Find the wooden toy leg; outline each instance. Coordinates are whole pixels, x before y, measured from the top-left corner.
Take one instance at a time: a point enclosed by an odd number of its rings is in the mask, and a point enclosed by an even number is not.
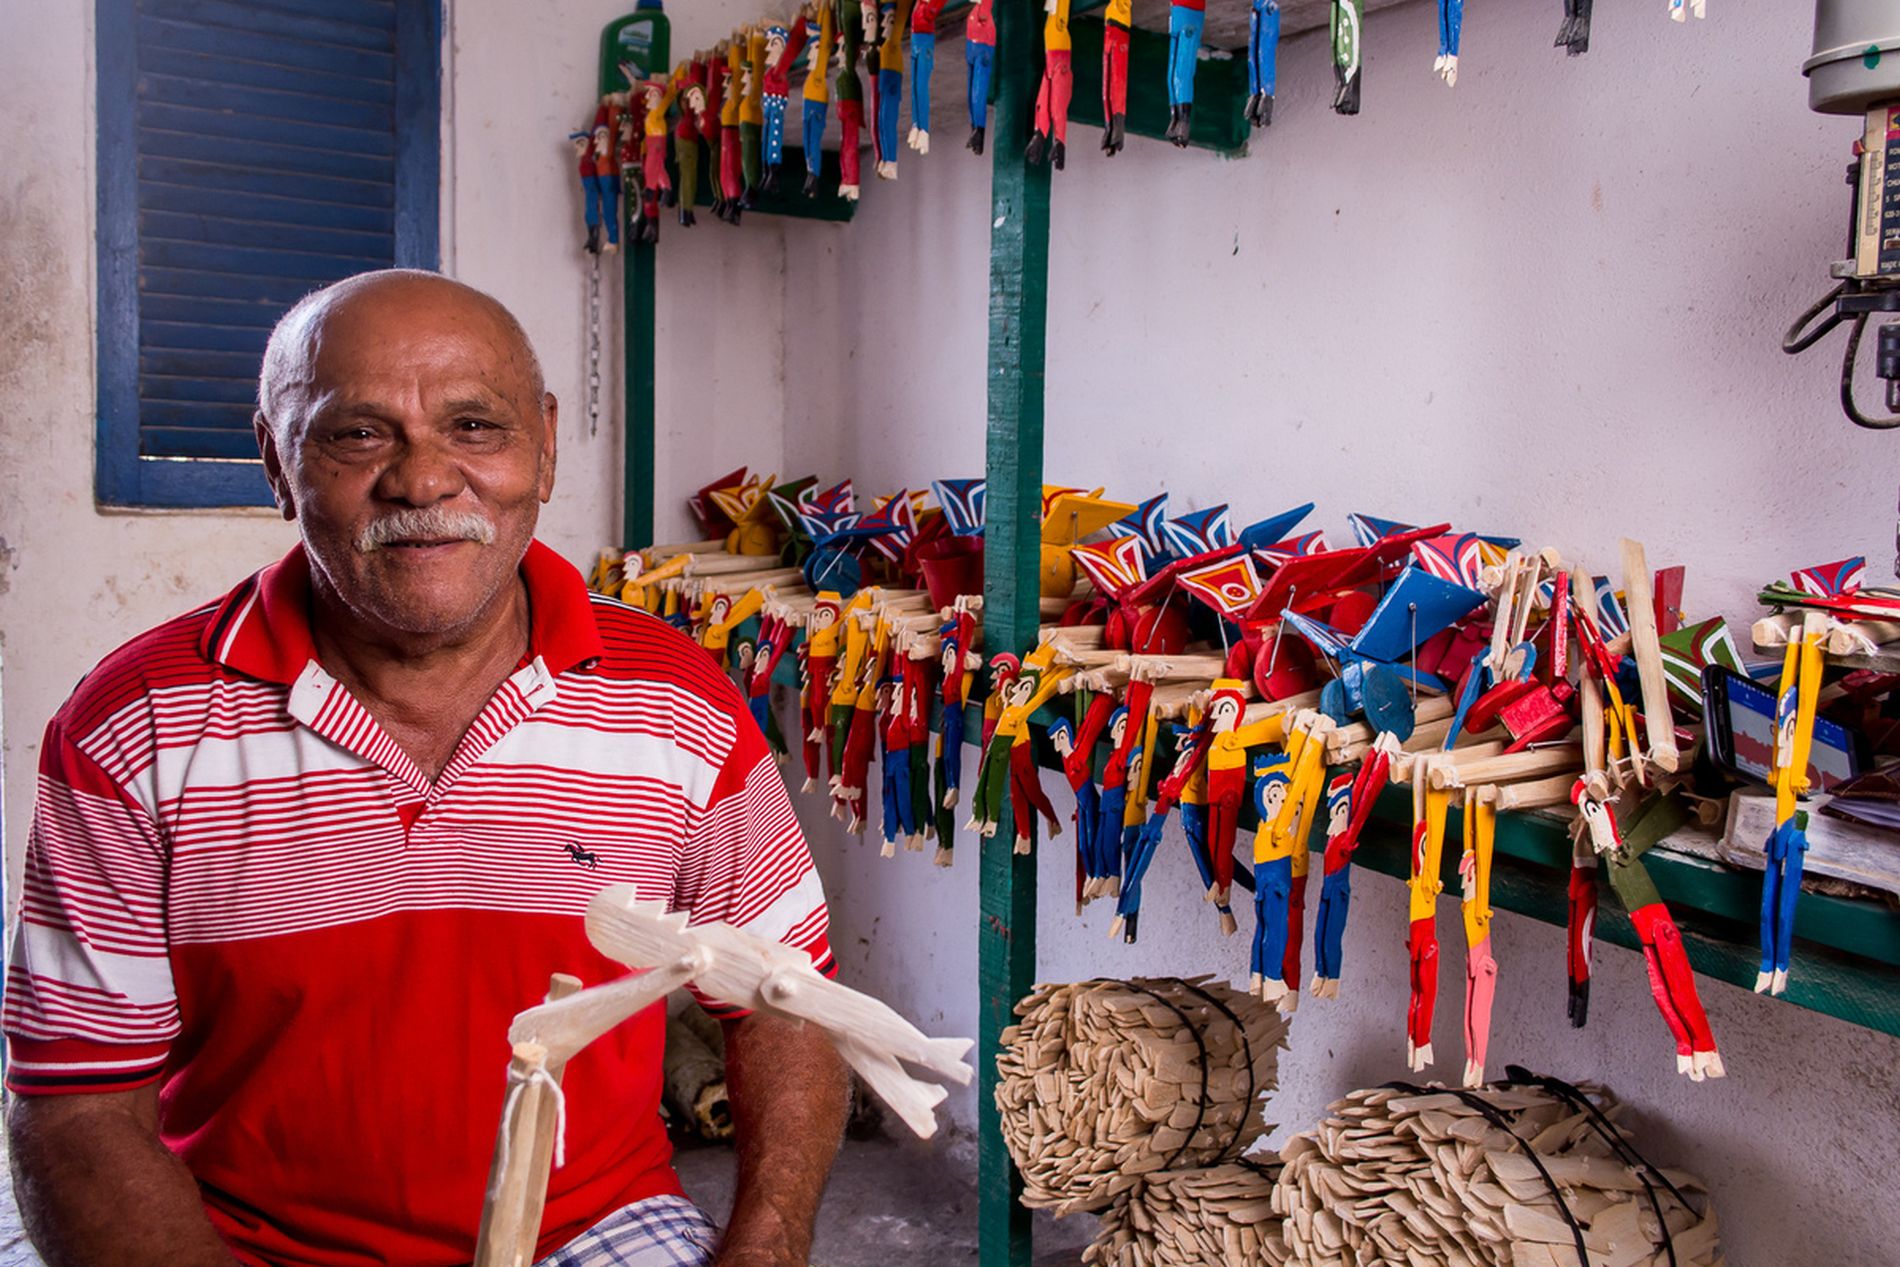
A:
[[[525,1267],[533,1262],[545,1202],[559,1109],[556,1098],[565,1063],[548,1064],[545,1049],[534,1043],[516,1044],[508,1071],[508,1094],[505,1100],[473,1258],[475,1267]],[[555,973],[550,982],[548,1001],[569,997],[580,989],[580,980],[568,975]]]

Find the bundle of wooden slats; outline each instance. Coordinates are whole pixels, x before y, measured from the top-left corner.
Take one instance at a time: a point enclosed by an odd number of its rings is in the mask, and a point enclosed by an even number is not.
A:
[[[1100,1234],[1082,1254],[1087,1267],[1200,1267],[1204,1264],[1221,1264],[1225,1267],[1283,1267],[1287,1260],[1278,1217],[1273,1211],[1271,1196],[1280,1166],[1236,1163],[1199,1169],[1160,1172],[1147,1176],[1102,1213]]]
[[[1527,1083],[1468,1091],[1374,1089],[1358,1091],[1331,1106],[1319,1128],[1291,1139],[1281,1152],[1284,1167],[1273,1195],[1291,1263],[1309,1267],[1437,1267],[1709,1267],[1722,1261],[1714,1209],[1693,1175],[1648,1167],[1615,1121],[1617,1102],[1600,1088]]]
[[[1016,1005],[1019,1022],[1004,1030],[995,1098],[1006,1143],[1024,1178],[1023,1204],[1062,1213],[1100,1210],[1153,1172],[1211,1166],[1237,1157],[1268,1130],[1260,1109],[1277,1082],[1278,1051],[1285,1046],[1287,1022],[1276,1010],[1207,977],[1186,980],[1170,978],[1040,985]]]

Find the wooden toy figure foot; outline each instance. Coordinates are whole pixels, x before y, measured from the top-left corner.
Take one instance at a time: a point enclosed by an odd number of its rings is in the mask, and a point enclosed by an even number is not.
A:
[[[1183,104],[1173,108],[1171,122],[1165,137],[1179,147],[1186,148],[1189,144],[1192,104]]]
[[[1063,142],[1055,141],[1052,148],[1052,165],[1057,170],[1063,170],[1065,166],[1065,146]]]
[[[970,137],[966,144],[967,148],[977,155],[982,155],[984,151],[986,134],[986,127],[978,126],[973,129]]]
[[[1043,132],[1033,132],[1025,150],[1025,160],[1032,165],[1039,165],[1046,161],[1048,146],[1048,138]]]
[[[1125,146],[1125,115],[1117,114],[1110,118],[1104,131],[1101,147],[1104,153],[1111,155],[1119,153]]]

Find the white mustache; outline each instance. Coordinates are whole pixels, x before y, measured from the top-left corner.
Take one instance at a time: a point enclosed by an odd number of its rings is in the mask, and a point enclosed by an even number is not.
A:
[[[359,552],[370,553],[398,542],[420,540],[432,541],[469,540],[485,545],[492,544],[496,534],[495,526],[486,518],[474,512],[452,511],[438,506],[398,511],[373,521],[359,534],[356,544]]]

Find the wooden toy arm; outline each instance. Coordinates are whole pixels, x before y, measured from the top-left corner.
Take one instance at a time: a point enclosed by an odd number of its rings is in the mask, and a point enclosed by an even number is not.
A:
[[[516,1015],[508,1033],[511,1044],[533,1043],[543,1048],[548,1064],[563,1064],[596,1039],[645,1008],[662,999],[712,965],[709,954],[697,946],[670,965],[583,990],[533,1007]]]

